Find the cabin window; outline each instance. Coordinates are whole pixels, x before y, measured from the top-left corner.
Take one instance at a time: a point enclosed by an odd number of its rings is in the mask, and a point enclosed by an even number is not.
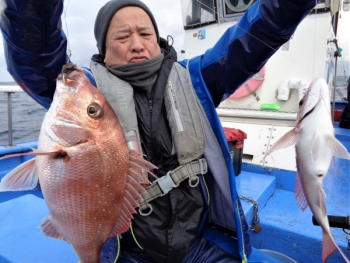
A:
[[[225,16],[240,15],[250,7],[256,0],[224,0],[225,7],[224,10]]]
[[[204,25],[215,23],[217,19],[217,14],[216,16],[217,9],[215,4],[217,0],[181,0],[182,15],[183,19],[183,24],[185,29],[198,27]]]
[[[210,24],[216,23],[220,20],[220,23],[236,21],[240,19],[240,18],[244,13],[256,0],[181,0],[182,15],[184,28],[187,29],[195,28]]]

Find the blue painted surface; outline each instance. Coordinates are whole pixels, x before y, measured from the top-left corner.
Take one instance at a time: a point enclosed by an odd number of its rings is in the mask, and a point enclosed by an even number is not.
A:
[[[22,262],[31,263],[77,263],[78,259],[70,245],[64,241],[46,237],[38,227],[41,223],[49,214],[47,207],[40,191],[27,191],[23,192],[12,192],[0,193],[0,263],[18,263]]]
[[[6,147],[0,146],[0,158],[6,155],[14,154],[15,153],[19,153],[30,152],[32,147],[33,148],[37,148],[37,141],[29,141],[27,142],[19,143],[14,147]],[[19,157],[0,160],[0,179],[13,169],[22,163],[34,157],[32,156],[21,156]]]
[[[272,176],[242,171],[240,175],[236,178],[236,182],[237,190],[238,194],[247,197],[251,197],[258,202],[259,206],[259,211],[264,206],[275,190],[276,184],[276,178]],[[249,225],[251,224],[253,216],[253,212],[254,208],[252,203],[241,199],[241,202],[246,219]]]
[[[273,196],[259,214],[262,231],[258,233],[251,232],[252,246],[259,248],[263,248],[275,250],[288,256],[300,263],[321,262],[322,248],[322,235],[321,228],[313,225],[311,220],[312,214],[308,208],[304,213],[299,208],[296,203],[293,192],[277,189]],[[333,236],[336,242],[340,247],[349,257],[350,253],[346,251],[346,239],[341,229],[332,229]],[[345,262],[337,250],[329,259],[326,263],[336,263]],[[335,215],[344,215],[342,211],[331,209],[329,198],[326,201],[329,212]]]
[[[243,163],[242,166],[242,170],[245,171],[253,173],[266,175],[275,177],[276,179],[276,188],[277,188],[290,191],[294,191],[296,183],[295,179],[296,173],[292,171],[290,171],[278,169],[265,168],[261,166],[253,165],[245,163]]]

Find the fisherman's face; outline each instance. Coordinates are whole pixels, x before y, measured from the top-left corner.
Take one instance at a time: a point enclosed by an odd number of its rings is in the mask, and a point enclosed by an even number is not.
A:
[[[109,66],[115,66],[140,62],[156,57],[161,53],[160,47],[157,41],[157,36],[151,20],[147,13],[141,8],[132,6],[128,6],[121,9],[116,12],[111,20],[106,36],[106,45],[105,64]]]

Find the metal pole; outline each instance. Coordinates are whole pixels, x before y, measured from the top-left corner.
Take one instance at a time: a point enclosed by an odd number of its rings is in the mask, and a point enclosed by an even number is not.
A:
[[[333,104],[332,121],[334,124],[335,120],[335,98],[336,88],[337,80],[336,82],[337,74],[337,64],[338,56],[341,56],[339,48],[337,43],[338,29],[339,16],[339,12],[340,4],[337,11],[334,15],[334,20],[335,26],[334,24],[335,32],[335,38],[333,41],[336,47],[335,58],[335,69],[334,78],[333,97]]]
[[[219,0],[216,0],[216,11],[218,24],[219,26],[221,24],[220,17],[221,19],[220,15],[219,4]]]
[[[333,107],[332,116],[332,121],[334,124],[335,120],[335,102],[336,86],[337,82],[336,81],[337,75],[336,77],[337,71],[337,64],[338,56],[336,56],[335,59],[335,71],[333,85],[333,102],[332,109]]]
[[[8,101],[7,105],[8,103],[8,144],[7,146],[9,147],[14,146],[12,142],[12,103],[11,96],[12,92],[7,92]]]

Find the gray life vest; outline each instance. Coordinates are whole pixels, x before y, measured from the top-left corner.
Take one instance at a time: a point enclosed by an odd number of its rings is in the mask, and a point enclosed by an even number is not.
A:
[[[150,185],[146,187],[147,193],[143,194],[144,200],[140,200],[140,213],[142,214],[142,210],[150,209],[148,213],[143,215],[147,215],[152,212],[152,208],[149,202],[154,199],[167,193],[185,179],[189,179],[189,184],[193,187],[197,185],[199,181],[197,175],[207,173],[207,164],[205,159],[201,157],[206,149],[206,141],[197,99],[188,77],[186,69],[177,63],[174,63],[166,83],[164,99],[166,111],[173,142],[173,148],[176,153],[180,166],[173,170],[168,172],[165,176],[159,178]],[[90,66],[98,87],[101,92],[108,100],[116,114],[122,127],[129,149],[135,150],[141,153],[140,139],[133,95],[133,89],[129,83],[120,79],[111,73],[104,67],[98,63],[92,61]]]

